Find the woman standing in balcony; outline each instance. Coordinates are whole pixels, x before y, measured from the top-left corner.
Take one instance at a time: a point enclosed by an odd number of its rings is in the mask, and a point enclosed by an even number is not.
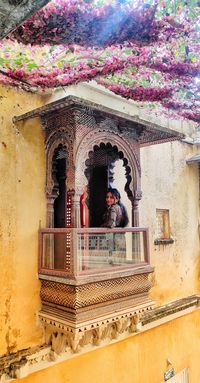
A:
[[[121,198],[120,194],[118,190],[114,188],[110,188],[107,190],[106,197],[106,205],[107,207],[105,212],[103,216],[103,222],[100,227],[106,227],[110,228],[119,227],[124,227],[128,225],[129,220],[128,219],[128,215],[125,206],[121,203],[120,198]]]
[[[128,215],[126,209],[120,200],[120,194],[117,189],[113,188],[108,188],[106,195],[106,203],[107,207],[105,212],[103,216],[103,222],[101,226],[108,228],[125,227],[128,223]],[[124,233],[118,232],[110,233],[106,234],[107,239],[107,243],[109,250],[109,264],[116,264],[123,263],[126,257],[126,242]]]

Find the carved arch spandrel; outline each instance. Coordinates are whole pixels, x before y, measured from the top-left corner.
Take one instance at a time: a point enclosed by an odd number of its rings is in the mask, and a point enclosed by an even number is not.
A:
[[[68,127],[68,124],[65,128],[65,126],[60,126],[59,128],[55,128],[49,132],[48,131],[48,136],[47,134],[45,142],[46,144],[46,149],[48,150],[55,140],[60,138],[61,140],[64,136],[64,140],[65,138],[67,142],[72,144],[74,140],[74,133],[73,126],[69,125]]]
[[[117,146],[118,151],[122,151],[124,158],[126,158],[131,169],[131,173],[132,177],[129,188],[134,192],[140,190],[141,173],[141,169],[139,159],[137,145],[134,151],[133,146],[128,142],[124,140],[121,136],[112,131],[108,130],[97,130],[99,131],[94,130],[93,132],[89,132],[83,139],[80,143],[78,147],[74,156],[75,160],[76,176],[75,183],[76,181],[76,189],[81,193],[88,181],[85,175],[86,164],[85,163],[88,157],[90,151],[93,151],[96,144],[98,146],[102,143],[106,144],[109,143],[113,146]]]

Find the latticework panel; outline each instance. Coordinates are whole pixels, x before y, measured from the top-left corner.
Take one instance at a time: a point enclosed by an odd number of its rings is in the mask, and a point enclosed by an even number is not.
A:
[[[47,280],[42,280],[41,295],[42,300],[60,305],[67,307],[75,308],[79,308],[95,304],[112,301],[121,298],[132,296],[134,295],[148,293],[150,287],[150,283],[148,280],[148,274],[141,274],[133,276],[113,279],[105,281],[90,283],[84,285],[78,286],[72,286]]]

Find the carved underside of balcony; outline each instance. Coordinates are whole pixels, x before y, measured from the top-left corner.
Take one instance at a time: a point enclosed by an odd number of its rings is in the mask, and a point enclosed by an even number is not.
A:
[[[63,280],[61,284],[58,279],[51,276],[40,276],[41,282],[41,289],[42,309],[39,315],[45,327],[46,338],[47,344],[51,343],[54,350],[59,353],[63,351],[68,345],[75,353],[84,345],[89,343],[98,344],[106,337],[115,338],[120,334],[125,332],[130,333],[136,331],[143,314],[148,310],[152,309],[153,303],[148,296],[150,285],[148,276],[152,269],[148,266],[145,272],[137,274],[135,270],[132,275],[118,277],[105,280],[100,280],[79,285],[72,285]]]

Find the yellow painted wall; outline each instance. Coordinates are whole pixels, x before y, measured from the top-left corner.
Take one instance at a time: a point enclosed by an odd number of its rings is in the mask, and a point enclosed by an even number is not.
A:
[[[100,383],[104,382],[115,383],[161,383],[163,380],[163,374],[167,367],[166,361],[168,357],[172,363],[176,373],[185,368],[189,368],[189,383],[200,383],[200,367],[199,363],[200,343],[200,330],[199,326],[200,316],[199,310],[194,313],[182,317],[141,334],[129,338],[120,342],[92,352],[88,353],[33,374],[26,378],[16,381],[16,383],[82,383]]]
[[[18,130],[12,122],[13,115],[18,115],[42,105],[44,101],[43,97],[4,87],[0,87],[0,191],[1,195],[0,202],[0,287],[1,294],[0,305],[0,355],[35,345],[42,342],[42,332],[36,323],[36,314],[40,306],[39,292],[40,286],[37,276],[37,265],[38,243],[37,233],[40,219],[44,225],[45,216],[45,197],[44,193],[45,173],[45,160],[42,130],[37,119],[30,120],[27,130],[24,124],[18,124]]]
[[[39,221],[45,227],[46,213],[45,190],[45,157],[43,132],[37,118],[13,125],[11,118],[47,103],[47,98],[12,89],[0,87],[0,190],[1,194],[0,205],[0,274],[1,288],[0,311],[0,355],[37,345],[43,343],[43,332],[37,320],[37,314],[40,307],[39,291],[40,285],[37,275],[38,237]],[[199,211],[198,200],[198,171],[196,166],[190,167],[185,164],[185,158],[192,156],[196,148],[182,143],[170,143],[141,149],[143,198],[140,204],[141,225],[150,227],[150,240],[151,262],[156,267],[151,294],[158,304],[199,292],[199,247],[198,224]],[[78,383],[94,382],[92,383],[108,382],[161,383],[165,366],[167,356],[172,360],[177,371],[189,366],[191,369],[192,383],[199,383],[197,369],[198,363],[200,327],[198,328],[199,313],[196,313],[118,343],[78,357],[44,371],[39,372],[19,382]],[[156,231],[155,220],[156,207],[170,209],[172,237],[176,240],[173,245],[156,247],[153,243]]]
[[[196,154],[197,150],[195,146],[190,145],[180,142],[172,142],[144,148],[141,151],[142,185],[143,197],[140,203],[140,225],[149,227],[150,237],[150,249],[151,263],[155,268],[155,272],[152,277],[153,287],[151,291],[151,296],[156,300],[157,304],[162,304],[172,300],[199,292],[199,257],[200,253],[199,244],[199,234],[198,230],[199,220],[199,180],[198,165],[186,165],[186,159]],[[169,209],[170,215],[170,227],[171,235],[174,240],[174,244],[162,245],[154,245],[157,230],[156,225],[156,209]]]

